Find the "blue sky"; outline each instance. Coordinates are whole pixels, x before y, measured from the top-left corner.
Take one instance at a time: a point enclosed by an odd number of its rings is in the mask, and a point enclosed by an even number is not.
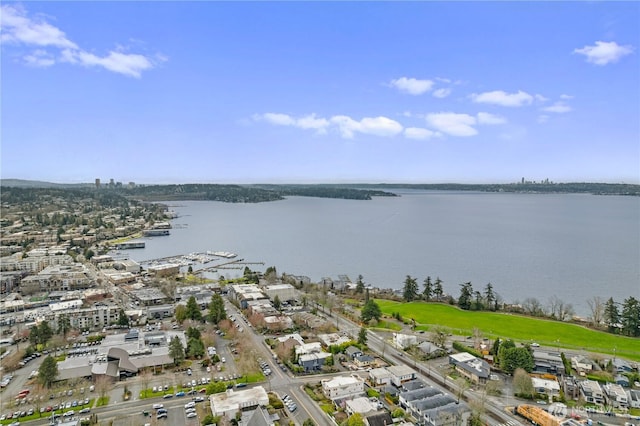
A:
[[[90,182],[96,179],[144,183],[208,182],[214,183],[377,182],[514,182],[519,180],[588,181],[640,183],[640,2],[145,2],[4,2],[1,13],[1,155],[2,177],[63,182]]]

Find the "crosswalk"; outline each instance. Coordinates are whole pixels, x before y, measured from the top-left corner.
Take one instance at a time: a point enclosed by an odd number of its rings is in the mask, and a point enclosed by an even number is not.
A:
[[[521,424],[514,420],[513,420],[506,423],[502,423],[495,426],[517,426]]]

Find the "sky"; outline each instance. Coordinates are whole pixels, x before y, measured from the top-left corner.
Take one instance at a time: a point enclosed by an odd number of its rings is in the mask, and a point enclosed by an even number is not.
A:
[[[534,181],[640,183],[640,2],[324,2],[106,1],[22,2],[2,1],[0,18],[1,88],[1,177],[67,183],[107,181],[146,183],[445,183],[509,183],[525,179]]]

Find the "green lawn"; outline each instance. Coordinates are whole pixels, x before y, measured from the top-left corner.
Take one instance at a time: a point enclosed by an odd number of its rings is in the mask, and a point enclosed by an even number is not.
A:
[[[383,313],[390,315],[394,312],[398,312],[405,318],[414,318],[417,324],[417,329],[428,330],[430,325],[442,325],[450,329],[452,334],[465,335],[471,335],[474,328],[480,329],[485,337],[493,338],[497,337],[508,338],[522,342],[536,342],[542,345],[584,350],[601,353],[613,354],[640,362],[640,339],[620,336],[592,330],[578,325],[503,313],[466,311],[461,310],[456,307],[442,304],[419,302],[404,303],[380,299],[376,300]]]

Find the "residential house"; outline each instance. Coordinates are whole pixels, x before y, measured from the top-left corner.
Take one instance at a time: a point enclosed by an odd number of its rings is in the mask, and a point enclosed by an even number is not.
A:
[[[393,342],[395,346],[400,348],[405,349],[410,346],[417,344],[417,337],[413,335],[409,335],[398,333],[393,333]]]
[[[364,416],[369,413],[377,410],[377,404],[372,403],[367,397],[361,396],[363,397],[358,397],[345,401],[345,410],[348,415],[352,415],[358,413]]]
[[[607,383],[602,386],[604,392],[605,398],[609,406],[616,408],[620,408],[625,409],[629,407],[629,403],[627,395],[623,388],[619,385],[614,383]]]
[[[375,412],[377,413],[370,414],[364,417],[364,421],[366,426],[389,426],[393,424],[393,420],[390,415],[388,411]]]
[[[375,360],[376,359],[371,356],[367,355],[361,355],[354,358],[354,364],[359,368],[367,368],[375,364]]]
[[[565,367],[559,352],[534,351],[533,354],[534,364],[534,368],[533,372],[542,374],[547,373],[557,375],[565,375]]]
[[[345,354],[351,358],[352,360],[359,356],[363,355],[363,353],[358,347],[352,346],[350,346],[345,349]]]
[[[386,367],[391,374],[391,383],[397,387],[399,387],[405,382],[412,380],[416,378],[416,371],[409,367],[405,365],[397,365],[395,366],[390,366]]]
[[[544,378],[532,377],[532,383],[535,392],[539,394],[543,394],[553,396],[559,396],[560,392],[560,386],[557,380],[545,379]]]
[[[580,394],[585,401],[591,403],[600,404],[604,404],[605,400],[603,391],[600,385],[597,381],[589,380],[585,380],[578,383]]]
[[[392,374],[385,368],[375,368],[369,371],[369,380],[373,387],[383,386],[391,384],[391,380]]]
[[[627,395],[629,403],[629,407],[632,408],[640,408],[640,390],[627,390]]]
[[[350,376],[340,376],[329,379],[321,380],[322,389],[325,396],[333,401],[340,399],[359,396],[364,394],[364,380],[355,374]]]

